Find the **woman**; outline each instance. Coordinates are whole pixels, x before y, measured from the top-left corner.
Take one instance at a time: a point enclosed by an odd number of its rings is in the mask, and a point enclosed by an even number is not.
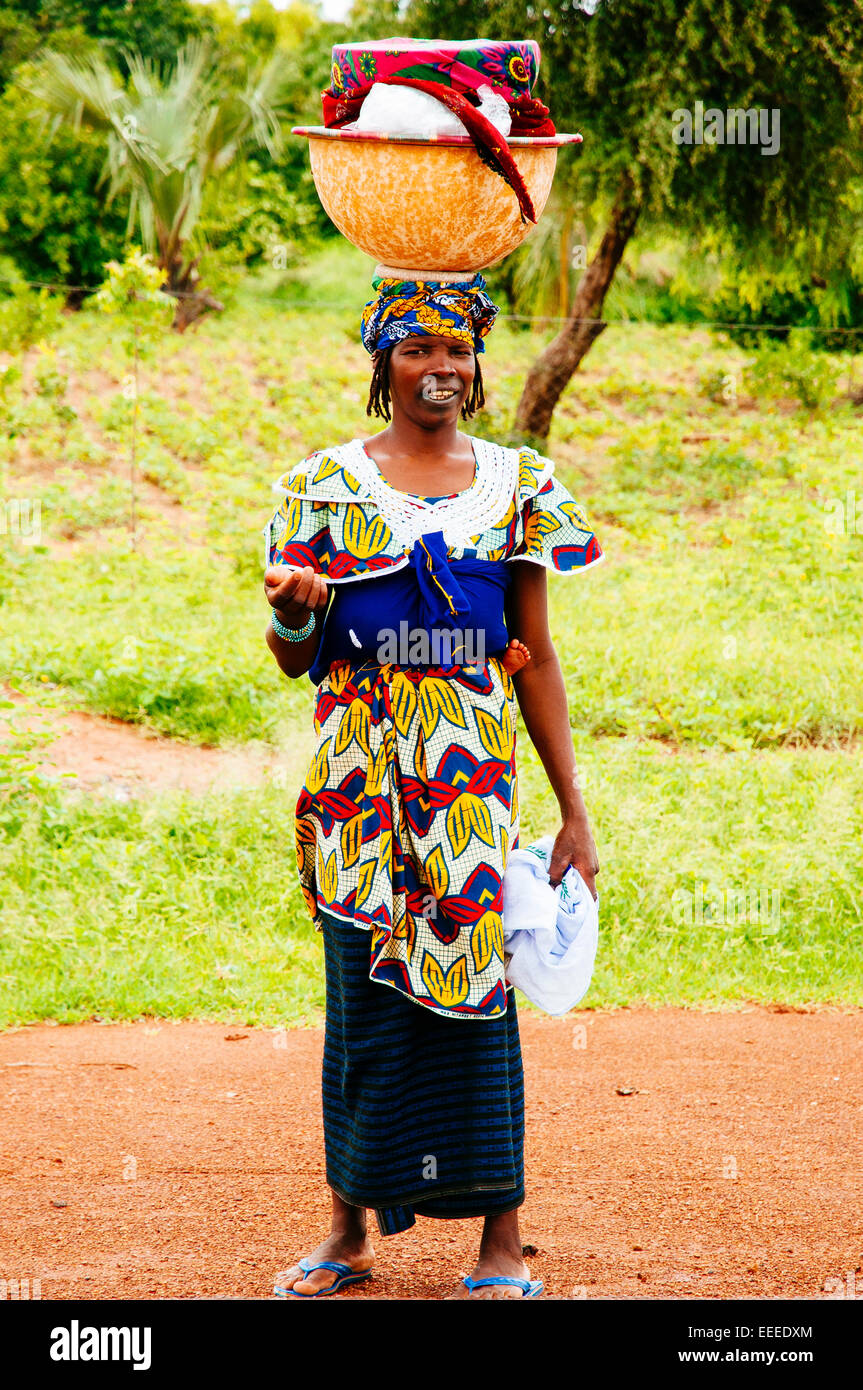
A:
[[[282,480],[287,496],[269,524],[265,589],[273,613],[266,640],[282,671],[294,678],[308,672],[314,684],[317,744],[297,806],[296,841],[302,888],[325,948],[326,990],[323,1096],[327,1181],[332,1190],[333,1228],[320,1247],[275,1280],[278,1295],[319,1296],[370,1276],[374,1253],[365,1220],[371,1206],[384,1236],[410,1227],[417,1216],[484,1218],[476,1266],[452,1297],[524,1297],[542,1292],[523,1261],[517,1211],[523,1200],[523,1083],[515,999],[504,975],[502,884],[508,851],[519,843],[514,724],[517,704],[561,807],[550,877],[555,886],[573,864],[595,894],[596,852],[577,779],[564,684],[547,622],[546,567],[569,573],[600,560],[602,551],[577,505],[534,449],[511,450],[461,433],[457,426],[485,403],[478,357],[497,312],[479,276],[454,283],[373,280],[376,295],[363,312],[362,337],[375,362],[367,412],[384,416],[389,426],[372,438],[316,452]]]

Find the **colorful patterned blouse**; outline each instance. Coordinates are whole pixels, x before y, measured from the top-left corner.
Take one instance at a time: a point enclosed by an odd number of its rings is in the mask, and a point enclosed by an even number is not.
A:
[[[531,448],[511,449],[473,438],[477,475],[471,488],[434,502],[390,488],[359,440],[311,454],[281,479],[286,494],[266,528],[268,564],[311,565],[335,587],[326,626],[340,601],[349,606],[350,626],[335,624],[338,657],[318,672],[314,712],[316,746],[296,807],[295,836],[300,881],[312,921],[322,930],[322,910],[370,932],[370,979],[401,990],[420,1005],[450,1017],[484,1020],[506,1011],[501,883],[510,849],[517,847],[519,819],[515,751],[516,703],[513,682],[495,654],[474,665],[399,665],[375,660],[371,634],[377,625],[439,621],[458,595],[463,619],[496,610],[486,624],[501,652],[506,642],[501,605],[510,561],[527,560],[565,574],[578,572],[600,561],[603,554],[582,510],[553,474],[554,464]],[[479,585],[486,569],[495,582],[492,604]]]

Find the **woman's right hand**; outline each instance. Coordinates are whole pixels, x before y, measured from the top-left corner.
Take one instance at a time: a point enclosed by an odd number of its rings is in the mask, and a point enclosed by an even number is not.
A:
[[[264,578],[265,592],[269,603],[285,626],[293,628],[303,627],[308,618],[310,610],[316,610],[326,603],[328,590],[325,579],[310,566],[300,569],[293,569],[283,565],[275,565],[267,568]]]

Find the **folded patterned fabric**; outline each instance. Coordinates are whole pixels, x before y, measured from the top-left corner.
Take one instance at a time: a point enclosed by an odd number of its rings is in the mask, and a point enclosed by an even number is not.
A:
[[[580,873],[570,866],[557,890],[551,887],[548,871],[554,841],[550,835],[524,848],[510,851],[503,879],[503,927],[507,983],[520,989],[534,1004],[553,1015],[565,1014],[583,998],[590,984],[598,945],[598,906]]]
[[[476,91],[486,83],[500,90],[511,105],[518,97],[529,96],[538,74],[540,63],[539,45],[533,40],[505,40],[477,39],[453,40],[398,37],[338,44],[332,48],[331,95],[349,97],[364,84],[385,78],[414,78],[441,83],[460,91]]]
[[[429,91],[441,101],[440,92],[449,90],[464,95],[472,105],[478,106],[480,98],[470,88],[461,89],[458,84],[441,84],[428,79],[412,78],[400,75],[392,77],[381,77],[360,85],[345,93],[331,87],[321,93],[325,127],[339,127],[356,119],[363,102],[375,83],[390,84]],[[556,128],[551,118],[549,109],[540,101],[525,93],[508,102],[511,116],[510,136],[546,137],[556,135]]]

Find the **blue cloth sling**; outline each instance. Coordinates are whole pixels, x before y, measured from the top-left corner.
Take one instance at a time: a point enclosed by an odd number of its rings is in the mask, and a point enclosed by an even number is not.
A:
[[[472,635],[472,647],[488,656],[503,654],[508,641],[503,604],[513,573],[509,561],[490,561],[469,557],[449,559],[443,533],[439,530],[423,534],[411,549],[408,564],[394,571],[335,586],[316,658],[308,674],[315,686],[324,681],[333,660],[378,661],[384,630],[397,631],[402,622],[413,635],[451,630]]]

